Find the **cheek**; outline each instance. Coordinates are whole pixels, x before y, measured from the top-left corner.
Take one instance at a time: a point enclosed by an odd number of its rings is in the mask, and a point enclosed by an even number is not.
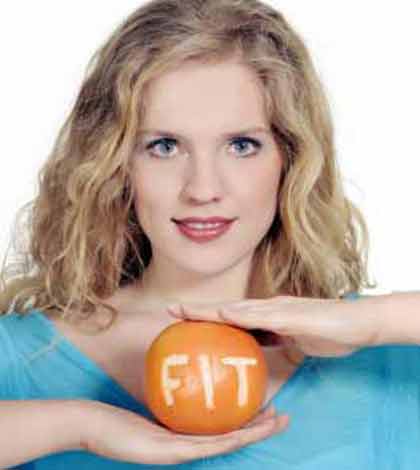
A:
[[[134,196],[134,204],[137,217],[138,221],[143,228],[148,225],[146,220],[148,217],[147,215],[150,209],[152,203],[153,197],[153,193],[151,193],[149,188],[150,184],[147,179],[141,177],[137,172],[133,171],[131,178],[131,182],[133,186]]]
[[[248,200],[250,207],[256,206],[254,207],[271,206],[277,202],[277,195],[281,172],[281,168],[272,166],[269,168],[262,168],[259,170],[255,170],[252,175],[248,175],[248,177],[242,181],[242,185],[238,185],[238,190],[242,191],[244,195],[244,198]]]
[[[137,178],[135,181],[135,204],[137,216],[142,223],[142,225],[148,225],[149,223],[158,222],[162,217],[165,218],[172,217],[171,211],[173,208],[174,195],[171,186],[155,179]]]

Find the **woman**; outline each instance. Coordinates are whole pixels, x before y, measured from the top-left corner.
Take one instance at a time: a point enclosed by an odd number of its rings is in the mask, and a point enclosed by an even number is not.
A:
[[[172,464],[179,468],[290,468],[336,468],[345,461],[349,468],[384,468],[381,439],[394,436],[384,403],[394,405],[399,382],[392,382],[400,354],[405,360],[406,371],[414,372],[418,348],[376,348],[391,336],[380,336],[378,317],[372,314],[372,298],[350,303],[341,299],[373,286],[366,280],[367,228],[360,211],[346,198],[334,153],[333,130],[327,101],[305,45],[279,12],[259,1],[154,0],[135,10],[96,53],[74,106],[59,135],[53,152],[42,171],[40,191],[31,209],[29,262],[19,264],[23,278],[8,276],[15,264],[4,267],[0,324],[1,347],[0,378],[3,446],[0,464],[22,468],[125,468],[136,463],[141,468]],[[270,419],[270,407],[241,430],[218,436],[184,436],[171,432],[156,422],[144,403],[143,356],[155,337],[176,320],[167,309],[172,303],[188,305],[183,315],[236,323],[249,329],[260,341],[270,367],[269,385],[264,405],[272,404],[278,417]],[[204,242],[202,236],[215,233],[218,227],[188,226],[187,217],[230,219],[222,235]],[[284,321],[288,304],[290,325],[280,325],[279,306]],[[229,310],[225,317],[218,316],[216,306]],[[252,316],[233,314],[245,307]],[[286,409],[294,428],[282,415]],[[14,441],[18,431],[24,444]],[[379,387],[386,377],[387,390]]]

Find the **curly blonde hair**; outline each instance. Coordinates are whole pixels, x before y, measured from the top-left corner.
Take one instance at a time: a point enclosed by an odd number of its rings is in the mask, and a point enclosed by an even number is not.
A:
[[[350,292],[372,287],[367,278],[368,230],[360,210],[345,196],[341,177],[336,161],[329,105],[306,45],[280,12],[257,0],[152,0],[135,10],[95,52],[87,67],[82,86],[72,109],[59,132],[51,154],[38,174],[39,195],[18,212],[14,240],[15,260],[2,266],[1,277],[0,312],[25,314],[33,308],[82,322],[101,310],[112,314],[106,330],[119,312],[105,301],[118,289],[140,279],[151,258],[151,245],[138,223],[134,209],[134,192],[129,180],[131,156],[135,150],[140,123],[145,114],[144,96],[148,86],[156,77],[191,60],[216,63],[233,57],[251,69],[259,79],[266,112],[277,144],[285,156],[283,171],[278,190],[278,210],[272,225],[255,251],[247,297],[264,298],[286,292],[290,295],[324,298],[338,298]],[[24,233],[30,237],[20,251],[17,246]],[[25,214],[30,214],[22,229],[18,227]]]

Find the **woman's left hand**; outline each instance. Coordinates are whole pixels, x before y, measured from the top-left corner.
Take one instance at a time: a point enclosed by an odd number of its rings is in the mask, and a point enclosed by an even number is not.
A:
[[[380,323],[375,315],[370,303],[363,300],[324,299],[288,296],[281,295],[266,299],[248,299],[236,302],[220,303],[195,303],[181,304],[177,310],[172,306],[167,312],[178,319],[208,321],[227,323],[245,329],[256,329],[263,330],[271,335],[274,339],[271,344],[281,344],[284,336],[289,337],[304,354],[315,356],[346,356],[361,348],[378,344],[379,330]]]

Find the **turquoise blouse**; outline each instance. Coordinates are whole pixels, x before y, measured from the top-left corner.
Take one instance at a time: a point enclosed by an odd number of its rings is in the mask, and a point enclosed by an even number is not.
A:
[[[420,345],[393,344],[376,347],[366,347],[346,357],[331,358],[307,356],[271,401],[279,413],[290,415],[291,420],[287,429],[283,432],[228,454],[200,459],[177,465],[140,465],[104,458],[85,451],[71,451],[51,454],[14,468],[22,470],[90,470],[161,469],[263,470],[374,470],[414,470],[420,468]],[[39,310],[33,310],[24,317],[14,312],[0,317],[0,400],[59,399],[79,399],[96,400],[127,409],[154,420],[150,411],[124,389],[98,365],[58,332],[51,320]],[[352,293],[347,298],[357,299],[360,294]]]

